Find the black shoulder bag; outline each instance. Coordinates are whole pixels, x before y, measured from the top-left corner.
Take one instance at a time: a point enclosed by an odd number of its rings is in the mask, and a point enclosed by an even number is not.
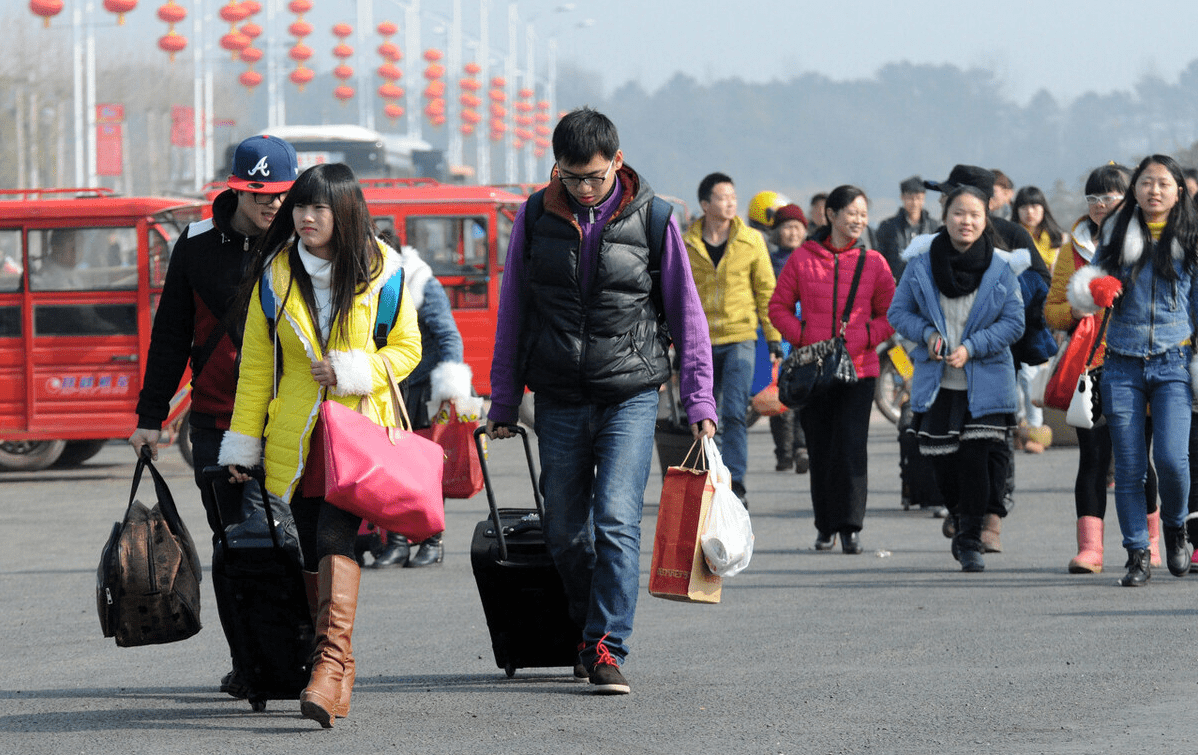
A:
[[[832,338],[794,349],[781,365],[778,377],[778,394],[780,402],[792,409],[800,409],[827,392],[833,386],[841,384],[848,385],[857,382],[858,377],[844,337],[851,314],[853,304],[865,263],[866,249],[860,253],[840,323],[839,333],[834,330]]]

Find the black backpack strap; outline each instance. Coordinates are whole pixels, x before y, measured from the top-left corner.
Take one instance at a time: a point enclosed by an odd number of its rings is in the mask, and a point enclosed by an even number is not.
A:
[[[531,194],[525,204],[524,217],[524,245],[523,254],[526,262],[530,253],[532,234],[536,223],[544,213],[544,196],[545,188]]]

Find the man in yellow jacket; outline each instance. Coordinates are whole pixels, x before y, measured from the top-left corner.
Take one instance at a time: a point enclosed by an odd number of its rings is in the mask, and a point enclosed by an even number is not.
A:
[[[731,472],[733,490],[747,505],[745,479],[747,464],[747,428],[745,423],[754,371],[757,328],[760,322],[774,359],[781,357],[781,336],[768,320],[768,305],[775,286],[775,278],[766,245],[760,233],[746,225],[737,215],[737,198],[732,179],[724,173],[711,173],[699,184],[698,197],[704,214],[690,226],[684,237],[693,276],[707,318],[713,351],[715,391],[720,417],[716,439],[725,463]]]

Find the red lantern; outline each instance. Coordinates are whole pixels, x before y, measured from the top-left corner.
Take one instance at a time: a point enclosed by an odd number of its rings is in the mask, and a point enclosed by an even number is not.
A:
[[[301,65],[291,72],[289,77],[291,81],[297,85],[302,92],[304,86],[311,81],[314,77],[313,71]]]
[[[405,112],[403,107],[395,104],[387,104],[384,108],[384,114],[389,118],[394,120],[403,116]]]
[[[538,123],[547,123],[550,121],[550,117],[548,113],[544,112],[537,112],[534,116],[535,121]]]
[[[443,115],[445,112],[445,102],[441,99],[432,99],[425,108],[425,112],[430,116]]]
[[[430,118],[430,122],[435,126],[439,127],[444,125],[446,121],[446,116],[442,114],[440,115],[435,115]]]
[[[349,37],[353,32],[352,27],[346,23],[337,23],[332,28],[332,33],[339,38],[343,39]]]
[[[482,100],[477,96],[467,92],[462,94],[459,99],[462,105],[467,108],[477,108],[482,104]]]
[[[502,77],[494,77],[491,81],[492,88],[497,89],[502,89],[506,87],[506,80]]]
[[[263,78],[261,74],[252,70],[248,70],[239,75],[239,81],[242,85],[251,90],[260,84],[261,84]]]
[[[550,103],[546,100],[542,100],[537,103],[537,109],[544,111],[548,111],[550,107]]]
[[[544,149],[550,146],[551,142],[547,139],[539,137],[534,140],[534,144],[540,149]]]
[[[49,28],[52,17],[62,12],[63,8],[63,4],[62,0],[30,0],[30,8],[33,13],[43,18],[44,27]]]
[[[530,103],[522,100],[515,103],[515,107],[518,112],[524,113],[528,113],[533,111],[533,105]]]
[[[506,123],[501,118],[492,118],[489,124],[490,129],[493,134],[497,132],[501,134],[507,131]]]
[[[312,8],[312,4],[310,0],[291,0],[287,8],[294,14],[299,15],[309,12]]]
[[[463,90],[473,92],[478,91],[482,86],[481,82],[472,78],[464,78],[459,81],[459,85]]]
[[[389,21],[385,21],[378,24],[377,29],[378,34],[386,38],[394,35],[399,31],[398,26],[394,23]]]
[[[259,61],[263,56],[263,51],[258,48],[250,46],[240,51],[239,56],[240,60],[248,64],[253,64]]]
[[[402,71],[392,63],[388,62],[379,67],[377,70],[378,75],[385,80],[394,81],[402,78]]]
[[[337,66],[332,70],[335,77],[343,81],[346,81],[353,77],[354,73],[354,69],[350,66],[343,64]]]
[[[494,89],[489,92],[489,96],[493,103],[502,103],[506,101],[506,93],[500,89]]]
[[[381,57],[393,63],[401,61],[403,57],[402,53],[399,47],[393,43],[386,42],[379,46],[378,51]]]
[[[527,129],[523,128],[517,128],[515,131],[517,138],[523,141],[528,141],[534,138],[534,134]]]
[[[221,37],[220,42],[221,47],[232,52],[234,60],[238,57],[238,53],[252,44],[252,40],[241,32],[235,31],[226,34]]]
[[[219,16],[230,25],[234,25],[243,21],[250,15],[248,11],[243,4],[230,0],[227,4],[220,9]]]
[[[124,15],[134,10],[137,4],[137,0],[104,0],[103,6],[108,11],[118,15],[118,25],[124,24]]]
[[[505,107],[497,103],[492,103],[489,108],[491,116],[494,118],[499,119],[506,117],[507,111]]]
[[[445,91],[445,86],[443,81],[431,81],[428,86],[423,91],[423,96],[430,99],[434,99],[442,97]]]
[[[174,61],[175,55],[186,47],[187,41],[186,37],[179,34],[172,29],[165,35],[159,39],[158,44],[159,48],[169,53],[170,61]]]
[[[299,19],[291,24],[288,28],[288,31],[290,35],[301,39],[311,34],[313,29],[313,27],[307,22],[301,19]]]
[[[489,136],[492,141],[497,142],[501,141],[504,137],[504,133],[501,131],[491,131]]]
[[[531,117],[520,115],[516,115],[513,119],[518,126],[527,127],[532,125],[532,121]]]
[[[333,51],[333,55],[338,58],[345,59],[352,57],[354,53],[353,48],[349,45],[343,43],[336,46]]]
[[[335,97],[344,102],[346,102],[354,96],[355,92],[353,87],[346,85],[341,85],[336,87],[333,93]]]
[[[169,0],[166,4],[160,7],[157,12],[158,17],[164,22],[172,25],[182,22],[186,17],[187,13],[184,8],[175,3],[175,0]]]
[[[551,133],[550,129],[547,126],[537,125],[534,130],[537,135],[541,137],[548,137]]]
[[[466,136],[471,136],[474,132],[474,126],[469,123],[464,123],[460,128],[461,133]]]
[[[444,66],[436,63],[430,63],[424,71],[424,76],[431,81],[442,77],[445,72]]]
[[[241,25],[240,32],[250,39],[253,40],[260,36],[263,30],[260,26],[252,22]]]
[[[291,59],[301,63],[311,58],[313,52],[311,48],[301,43],[298,43],[290,49],[288,54]]]
[[[462,120],[471,124],[479,124],[482,120],[482,116],[477,112],[470,109],[462,110]]]
[[[512,145],[513,148],[518,151],[524,148],[524,142],[517,138],[513,140]]]
[[[481,72],[481,66],[474,62],[468,62],[464,67],[465,73],[469,76],[474,76]]]
[[[535,94],[532,89],[526,88],[521,88],[518,93],[518,96],[522,99],[531,99]]]
[[[405,93],[404,89],[392,83],[388,82],[380,86],[377,91],[380,97],[386,100],[393,99],[399,99],[403,97]]]
[[[440,50],[429,48],[423,54],[423,58],[430,63],[434,63],[442,59],[443,54]]]
[[[247,18],[257,14],[262,10],[261,5],[255,0],[243,0],[242,6],[246,13]]]

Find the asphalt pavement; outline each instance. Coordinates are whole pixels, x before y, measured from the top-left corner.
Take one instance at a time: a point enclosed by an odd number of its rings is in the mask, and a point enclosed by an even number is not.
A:
[[[328,731],[300,717],[296,701],[272,701],[262,714],[216,690],[229,665],[207,573],[202,587],[204,628],[195,638],[170,645],[123,649],[101,636],[94,603],[95,567],[113,521],[123,514],[134,460],[130,448],[114,443],[79,469],[0,475],[0,637],[7,647],[0,668],[0,753],[43,754],[429,753],[697,753],[704,755],[823,753],[1188,753],[1197,738],[1198,667],[1194,654],[1196,577],[1174,578],[1161,568],[1141,590],[1116,587],[1124,560],[1111,495],[1104,574],[1068,575],[1065,566],[1075,550],[1073,494],[1076,448],[1064,447],[1017,457],[1017,506],[1002,530],[1003,553],[987,555],[984,574],[962,574],[929,513],[901,510],[895,428],[875,413],[870,436],[870,497],[861,556],[815,552],[807,476],[775,472],[770,434],[764,420],[750,431],[749,499],[757,546],[749,569],[726,581],[720,605],[688,605],[652,598],[645,589],[661,479],[655,470],[644,500],[641,596],[626,674],[633,689],[629,696],[596,697],[566,669],[521,670],[510,680],[495,664],[469,561],[469,537],[486,510],[485,497],[448,502],[445,563],[426,569],[364,570],[354,642],[358,671],[352,714]],[[191,472],[174,449],[163,449],[160,466],[206,559],[208,534]],[[491,465],[503,505],[532,504],[518,440],[492,443]]]

